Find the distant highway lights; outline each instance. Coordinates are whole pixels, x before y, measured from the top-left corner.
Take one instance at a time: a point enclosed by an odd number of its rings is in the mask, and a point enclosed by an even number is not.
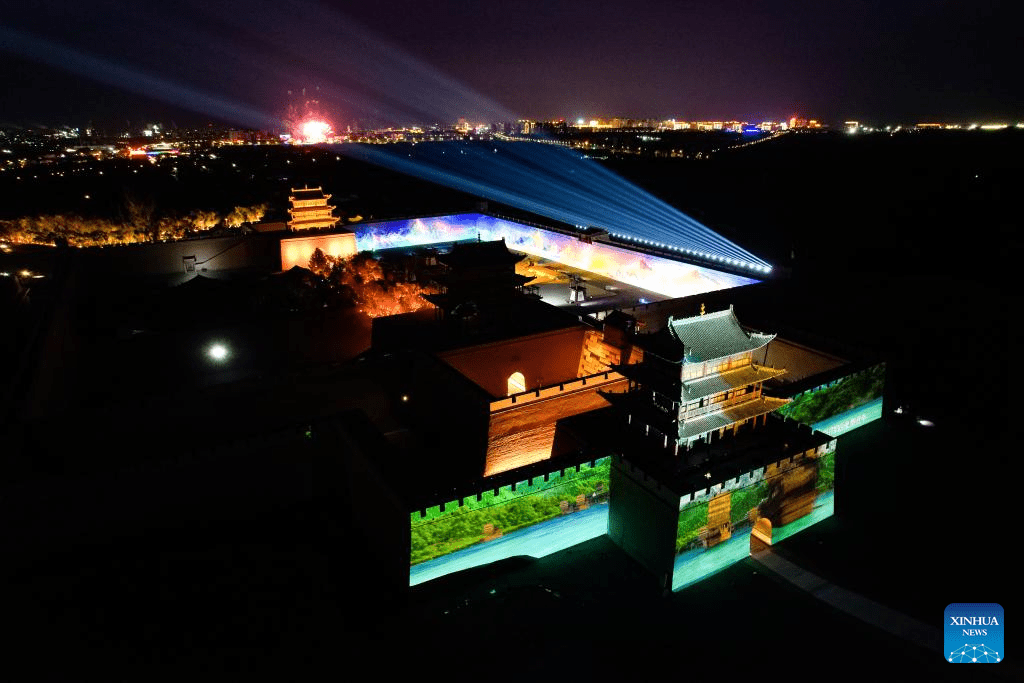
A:
[[[214,342],[207,348],[206,353],[207,357],[215,363],[222,364],[226,362],[230,357],[230,350],[226,344],[219,342]]]

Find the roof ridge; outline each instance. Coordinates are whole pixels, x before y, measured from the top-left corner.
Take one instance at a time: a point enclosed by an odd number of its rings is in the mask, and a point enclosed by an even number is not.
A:
[[[690,316],[685,318],[674,318],[670,315],[667,325],[671,328],[674,324],[681,323],[699,322],[702,318],[704,320],[721,318],[731,314],[738,324],[739,323],[731,304],[728,309]]]

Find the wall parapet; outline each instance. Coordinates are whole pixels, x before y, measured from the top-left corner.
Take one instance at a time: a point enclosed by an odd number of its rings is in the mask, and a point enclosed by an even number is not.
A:
[[[503,410],[560,396],[584,390],[591,391],[597,387],[601,387],[625,380],[624,376],[617,372],[611,371],[605,371],[572,380],[515,394],[490,402],[490,410],[492,414]]]

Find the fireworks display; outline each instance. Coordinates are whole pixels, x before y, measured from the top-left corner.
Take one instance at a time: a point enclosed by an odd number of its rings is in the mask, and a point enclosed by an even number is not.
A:
[[[291,104],[284,119],[284,124],[292,142],[299,144],[316,144],[332,141],[333,127],[322,109],[318,100],[305,98],[302,104]]]
[[[300,141],[306,144],[314,144],[327,142],[328,138],[332,131],[331,125],[325,121],[314,119],[305,121],[301,124],[300,131],[300,135],[296,136]]]

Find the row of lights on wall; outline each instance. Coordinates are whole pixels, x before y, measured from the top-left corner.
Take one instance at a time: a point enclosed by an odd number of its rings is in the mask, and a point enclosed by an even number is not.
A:
[[[738,259],[720,256],[666,244],[642,238],[638,238],[628,235],[613,233],[608,233],[612,236],[621,239],[688,254],[731,265],[743,267],[753,270],[768,273],[771,271],[771,267],[766,265],[752,264]]]

